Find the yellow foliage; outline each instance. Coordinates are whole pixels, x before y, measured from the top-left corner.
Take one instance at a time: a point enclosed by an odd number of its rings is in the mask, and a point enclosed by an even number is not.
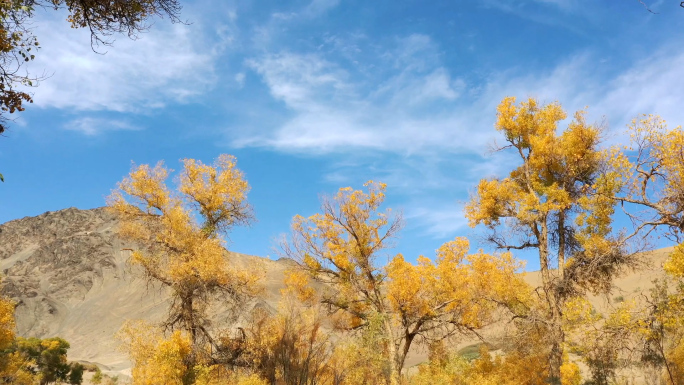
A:
[[[212,233],[224,231],[236,224],[246,224],[251,217],[249,207],[245,204],[249,186],[242,173],[236,166],[236,158],[222,153],[216,161],[214,166],[206,165],[193,159],[187,159],[183,160],[184,167],[179,188],[180,192],[196,205],[200,213],[206,219],[205,230]]]
[[[387,286],[387,297],[395,312],[403,319],[411,321],[435,319],[441,316],[448,316],[450,321],[476,328],[480,327],[489,321],[497,303],[485,299],[496,299],[498,303],[526,302],[531,289],[515,274],[521,266],[509,253],[494,256],[482,253],[468,254],[469,242],[464,238],[445,243],[438,249],[435,263],[421,255],[416,266],[406,262],[400,254],[394,258],[386,268],[388,281]]]
[[[528,224],[542,220],[552,212],[566,210],[574,205],[584,209],[578,220],[587,232],[607,235],[614,204],[608,193],[615,192],[621,187],[621,176],[616,173],[607,173],[591,183],[590,176],[597,172],[601,163],[608,160],[610,153],[596,149],[599,138],[599,129],[586,123],[583,111],[576,113],[575,118],[560,135],[556,134],[558,122],[566,117],[559,104],[555,103],[541,106],[533,99],[521,102],[519,107],[515,105],[515,98],[504,98],[498,108],[497,130],[502,131],[513,148],[519,152],[524,164],[510,172],[510,177],[502,180],[481,180],[478,186],[476,197],[467,204],[465,211],[471,225],[483,224],[489,227],[498,226],[501,218],[516,218],[521,223]],[[584,190],[578,190],[578,182],[585,182]],[[587,194],[594,190],[601,194]]]
[[[368,331],[374,323],[381,342],[374,352],[381,355],[389,373],[391,383],[397,383],[407,354],[414,339],[420,339],[427,333],[447,335],[481,327],[491,322],[498,304],[517,304],[529,302],[530,289],[515,272],[522,266],[508,253],[493,256],[480,252],[468,255],[469,243],[464,237],[441,245],[434,260],[420,256],[416,265],[407,262],[401,254],[396,255],[384,269],[375,262],[379,252],[386,248],[401,226],[400,218],[391,216],[391,210],[379,211],[384,198],[385,184],[368,181],[367,192],[342,187],[334,198],[323,202],[322,213],[306,218],[297,215],[293,221],[293,239],[291,245],[283,245],[284,250],[313,279],[328,284],[328,288],[319,293],[307,288],[306,279],[300,275],[288,274],[288,290],[298,293],[300,299],[311,301],[315,298],[329,307],[334,314],[333,323],[340,328],[349,330],[364,329]]]
[[[670,363],[671,374],[672,374],[675,383],[678,384],[684,382],[684,341],[680,337],[679,341],[675,341],[674,345],[667,353],[667,359]],[[668,376],[663,375],[665,381],[669,380]]]
[[[561,385],[579,385],[582,379],[580,369],[576,363],[570,362],[566,359],[562,365],[560,371],[561,369]]]
[[[12,344],[15,338],[15,323],[14,312],[15,304],[7,298],[0,296],[0,350],[5,350]]]
[[[198,385],[265,385],[269,383],[257,375],[248,371],[234,370],[229,370],[220,365],[214,365],[201,361],[197,362],[197,351],[187,333],[178,330],[166,337],[158,327],[145,321],[128,321],[117,334],[118,339],[122,342],[121,349],[128,354],[134,364],[132,369],[133,385],[193,384]],[[258,366],[259,362],[255,361],[251,363],[254,367]],[[256,339],[262,343],[269,344],[262,339]],[[271,332],[275,329],[269,328],[267,332]]]
[[[296,269],[289,269],[285,271],[285,278],[284,280],[285,288],[280,290],[283,296],[295,296],[301,303],[309,305],[313,305],[318,298],[316,294],[316,290],[311,286],[310,277],[303,271]]]
[[[633,120],[629,126],[631,144],[625,148],[630,154],[634,154],[629,160],[625,160],[631,168],[630,173],[624,176],[628,181],[629,190],[625,202],[636,203],[656,212],[663,225],[669,226],[672,233],[680,231],[679,224],[681,212],[682,194],[684,190],[684,131],[681,126],[669,130],[666,123],[660,116],[653,115],[644,115]]]
[[[618,198],[626,183],[624,176],[629,165],[616,149],[600,150],[601,129],[586,122],[585,111],[578,111],[565,129],[559,130],[558,123],[567,118],[559,103],[542,105],[532,98],[516,103],[516,99],[508,96],[498,105],[496,129],[504,135],[506,142],[499,150],[510,150],[519,160],[506,178],[481,180],[473,197],[464,209],[470,226],[485,225],[491,233],[489,239],[496,247],[507,250],[534,250],[538,253],[541,279],[538,304],[521,308],[521,322],[530,321],[529,328],[541,327],[546,330],[545,345],[550,348],[549,366],[551,381],[558,381],[560,374],[566,331],[591,322],[589,311],[581,297],[588,291],[596,292],[609,290],[612,277],[631,261],[622,252],[622,239],[612,233],[612,218]]]
[[[684,243],[675,246],[673,251],[668,258],[664,265],[664,270],[671,276],[678,279],[684,278]]]
[[[409,385],[546,385],[548,377],[547,358],[541,354],[523,355],[517,352],[510,352],[504,355],[492,356],[484,343],[480,348],[480,357],[469,362],[463,358],[454,354],[448,355],[444,360],[432,360],[428,363],[420,366],[418,373],[409,379]],[[576,364],[569,362],[566,354],[561,370],[561,385],[579,385],[581,381],[580,370]]]
[[[375,335],[372,332],[358,338],[354,338],[345,340],[337,344],[334,348],[328,360],[326,369],[322,378],[323,382],[334,384],[340,383],[346,385],[383,384],[387,382],[387,371],[390,366],[385,350],[383,346],[386,342],[381,336]]]
[[[217,365],[207,366],[199,365],[195,367],[196,380],[195,380],[194,385],[269,385],[269,382],[255,374],[245,374],[233,372],[229,372]]]
[[[35,375],[29,370],[34,364],[34,362],[30,361],[19,352],[13,352],[1,355],[0,358],[0,378],[2,379],[7,383],[18,385],[34,385],[39,380],[39,376]]]
[[[34,363],[19,352],[13,351],[10,348],[16,343],[14,309],[15,305],[10,299],[0,296],[0,378],[7,383],[19,385],[33,385],[39,379],[29,369]]]
[[[593,307],[586,298],[580,296],[571,298],[564,303],[563,315],[564,319],[564,324],[568,331],[578,329],[592,325],[601,319],[600,315],[596,313]]]
[[[190,356],[192,352],[192,347],[190,339],[180,331],[176,331],[168,338],[164,338],[160,330],[144,321],[127,322],[119,333],[119,337],[123,344],[123,349],[128,353],[134,364],[132,371],[133,385],[160,385],[164,384],[175,385],[183,385],[186,378],[192,375],[192,368],[188,367]]]
[[[334,284],[335,292],[321,293],[329,304],[346,312],[350,316],[347,327],[360,323],[370,314],[386,307],[385,299],[381,292],[384,279],[384,271],[374,262],[379,252],[388,247],[388,243],[401,226],[400,218],[391,218],[391,211],[379,212],[379,208],[384,199],[385,184],[370,182],[366,183],[368,193],[348,188],[341,189],[333,200],[325,200],[322,205],[323,213],[306,218],[297,215],[292,222],[293,236],[292,245],[283,245],[287,254],[299,263],[300,267],[309,273],[311,278]]]
[[[230,264],[221,236],[235,225],[248,223],[253,218],[245,197],[250,188],[241,171],[237,169],[235,157],[221,154],[212,167],[191,159],[183,159],[183,168],[176,191],[171,191],[166,184],[170,171],[160,162],[154,167],[143,165],[134,168],[109,197],[108,206],[120,219],[119,236],[124,240],[137,245],[130,258],[132,264],[141,266],[146,277],[149,281],[170,287],[172,294],[172,304],[166,324],[170,329],[179,328],[188,332],[193,344],[210,341],[206,326],[208,322],[207,309],[218,295],[225,293],[223,306],[233,305],[232,310],[237,311],[245,300],[261,293],[261,287],[258,282],[262,275],[257,266],[239,267]]]

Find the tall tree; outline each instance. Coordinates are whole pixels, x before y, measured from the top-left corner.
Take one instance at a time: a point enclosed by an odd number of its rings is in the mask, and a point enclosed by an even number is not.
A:
[[[223,305],[231,305],[234,312],[248,299],[257,294],[259,274],[254,270],[231,266],[220,235],[227,233],[233,226],[249,224],[253,219],[252,211],[246,200],[249,186],[242,173],[236,166],[236,158],[222,154],[212,166],[190,159],[183,160],[184,167],[179,179],[177,191],[171,192],[165,182],[170,172],[160,162],[153,168],[147,165],[136,166],[112,194],[108,202],[109,207],[120,219],[119,237],[134,244],[136,248],[131,255],[130,262],[141,267],[145,278],[151,283],[160,284],[170,289],[172,299],[168,317],[164,324],[167,329],[187,331],[193,345],[199,349],[199,354],[208,343],[215,352],[224,348],[210,331],[207,309],[216,300],[220,298]]]
[[[181,8],[178,0],[5,0],[0,3],[0,135],[7,129],[8,114],[24,110],[24,103],[33,101],[31,95],[20,89],[27,86],[34,86],[42,78],[29,76],[22,69],[25,63],[33,60],[40,45],[30,28],[35,8],[66,9],[69,14],[67,20],[73,28],[87,28],[91,35],[91,46],[95,49],[101,44],[107,45],[111,44],[110,36],[114,34],[125,34],[132,38],[149,27],[149,18],[156,16],[167,16],[174,22],[178,22]]]
[[[664,367],[666,373],[663,382],[674,384],[684,382],[684,129],[680,126],[670,129],[661,117],[654,115],[642,115],[631,122],[628,127],[631,140],[622,153],[613,160],[615,167],[620,169],[624,180],[623,188],[615,199],[635,225],[634,234],[648,235],[656,232],[677,244],[664,266],[670,280],[674,281],[675,290],[670,290],[662,283],[656,286],[641,315],[636,317],[637,329],[643,333],[638,337],[643,343],[643,356],[647,364]]]
[[[616,203],[615,197],[624,185],[620,171],[609,162],[614,152],[599,149],[600,128],[586,123],[583,111],[577,112],[567,128],[558,133],[558,123],[566,118],[566,114],[558,103],[543,105],[531,98],[516,105],[516,98],[508,97],[502,101],[497,110],[496,129],[503,134],[506,144],[498,150],[512,152],[519,161],[507,178],[481,180],[473,197],[466,207],[466,215],[471,226],[484,225],[489,231],[488,241],[500,249],[509,250],[535,250],[539,260],[542,278],[540,299],[543,305],[541,314],[527,314],[528,319],[548,331],[549,381],[554,384],[560,383],[563,347],[566,338],[563,323],[564,307],[569,300],[581,296],[588,290],[596,291],[609,290],[612,277],[625,267],[633,263],[633,255],[624,252],[624,238],[613,234],[611,226]]]
[[[495,302],[517,301],[524,300],[516,296],[526,293],[526,287],[514,273],[518,266],[508,253],[495,257],[482,253],[468,254],[468,240],[458,239],[441,246],[434,261],[420,256],[417,265],[412,265],[397,254],[385,268],[378,260],[401,228],[401,218],[392,214],[390,210],[379,211],[384,199],[385,184],[370,182],[366,184],[368,192],[343,187],[334,198],[323,200],[322,213],[306,218],[297,215],[293,221],[292,243],[283,245],[286,255],[296,261],[301,269],[309,273],[310,277],[326,285],[320,294],[320,300],[336,316],[337,326],[349,330],[357,330],[380,324],[381,343],[378,347],[383,352],[389,375],[388,383],[399,384],[406,357],[414,341],[426,342],[435,339],[442,339],[457,333],[473,332],[490,321]]]

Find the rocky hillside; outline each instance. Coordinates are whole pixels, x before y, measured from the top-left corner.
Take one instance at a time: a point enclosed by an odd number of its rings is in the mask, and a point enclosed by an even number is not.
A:
[[[115,235],[117,221],[103,209],[84,210],[72,208],[54,212],[48,212],[36,217],[29,217],[8,222],[0,226],[0,269],[3,275],[1,292],[18,303],[16,314],[18,334],[22,336],[48,337],[59,336],[70,342],[69,359],[97,363],[107,370],[125,373],[130,364],[116,348],[115,333],[126,319],[144,319],[155,321],[163,318],[168,307],[168,297],[162,289],[147,285],[126,263],[128,252]],[[266,298],[255,306],[276,306],[287,263],[232,253],[230,262],[242,265],[257,261],[265,273]]]

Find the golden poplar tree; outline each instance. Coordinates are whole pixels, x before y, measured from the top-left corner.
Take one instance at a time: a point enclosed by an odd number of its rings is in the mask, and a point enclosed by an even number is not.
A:
[[[560,382],[566,336],[563,324],[563,312],[567,302],[584,294],[586,290],[598,291],[609,290],[612,277],[633,261],[633,256],[623,251],[624,238],[615,236],[611,227],[617,195],[624,185],[620,171],[610,161],[616,152],[599,149],[601,129],[586,123],[583,111],[579,111],[565,129],[558,133],[558,123],[566,118],[566,114],[558,103],[543,105],[531,98],[516,105],[516,98],[508,97],[502,101],[497,110],[496,129],[503,134],[506,142],[499,150],[511,152],[519,161],[507,177],[481,180],[473,197],[466,207],[466,215],[471,226],[484,225],[489,231],[488,241],[502,250],[534,250],[539,258],[541,273],[540,309],[520,316],[546,331],[548,344],[549,382],[556,384]]]
[[[410,264],[400,255],[395,256],[385,267],[379,260],[401,227],[401,218],[390,211],[380,211],[384,198],[385,185],[371,181],[366,184],[367,192],[343,187],[334,198],[323,200],[322,213],[306,218],[297,215],[292,222],[293,236],[291,243],[282,245],[286,255],[295,260],[299,267],[324,286],[319,291],[319,299],[335,317],[336,325],[347,330],[357,330],[376,326],[379,332],[375,350],[383,355],[389,377],[388,382],[394,385],[399,383],[405,359],[414,341],[425,341],[445,338],[459,332],[465,333],[474,331],[491,321],[495,301],[502,302],[523,301],[528,288],[515,274],[518,265],[508,252],[495,257],[482,253],[468,254],[469,245],[467,240],[460,238],[441,246],[434,261],[421,256],[417,265]],[[310,296],[314,294],[305,288],[304,294]]]
[[[123,180],[109,198],[108,205],[120,220],[119,237],[135,246],[129,262],[141,268],[145,278],[151,283],[160,284],[170,289],[171,303],[168,317],[162,326],[169,330],[181,330],[187,333],[194,347],[212,346],[214,353],[222,348],[209,329],[208,307],[217,300],[233,311],[259,291],[258,284],[259,275],[256,271],[231,266],[221,236],[234,226],[247,224],[254,218],[246,199],[249,186],[242,173],[236,166],[236,158],[222,154],[212,166],[190,159],[183,160],[183,168],[176,191],[172,192],[165,183],[170,171],[160,162],[154,167],[143,165],[133,168],[129,176]]]
[[[664,368],[663,383],[676,384],[684,382],[684,290],[682,284],[684,276],[684,131],[681,126],[669,128],[663,119],[655,115],[642,115],[631,122],[628,127],[631,141],[612,162],[622,171],[624,186],[616,200],[620,202],[625,211],[635,225],[634,235],[643,234],[647,235],[656,232],[677,244],[664,266],[669,281],[673,281],[675,290],[668,290],[666,282],[662,282],[653,289],[645,308],[640,309],[642,313],[631,311],[631,317],[635,320],[631,326],[637,330],[637,340],[642,342],[642,357],[646,364]]]

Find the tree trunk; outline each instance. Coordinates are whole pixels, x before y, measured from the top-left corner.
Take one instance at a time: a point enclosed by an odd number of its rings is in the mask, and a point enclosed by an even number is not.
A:
[[[407,331],[404,331],[403,336],[404,340],[403,342],[403,346],[400,345],[399,354],[397,358],[397,365],[399,368],[400,374],[403,367],[411,345],[415,337],[415,334],[412,334]]]
[[[549,383],[553,385],[561,385],[561,373],[560,369],[562,364],[563,354],[564,331],[562,325],[562,314],[560,308],[561,305],[554,286],[554,279],[551,275],[549,264],[548,229],[545,217],[541,222],[538,234],[540,264],[543,288],[549,310],[551,312],[550,316],[549,344],[551,348],[549,360]]]
[[[562,281],[564,277],[565,265],[565,251],[566,245],[565,222],[565,213],[562,209],[558,215],[558,263],[558,267],[559,279]]]
[[[401,377],[401,366],[398,365],[398,349],[394,338],[394,334],[392,329],[391,320],[385,315],[383,320],[388,346],[389,376],[390,374],[389,383],[391,385],[399,385]]]
[[[563,353],[564,333],[562,325],[562,316],[558,308],[559,307],[554,307],[552,313],[550,340],[551,340],[551,350],[549,360],[549,383],[553,385],[561,385],[561,368],[563,361]]]

